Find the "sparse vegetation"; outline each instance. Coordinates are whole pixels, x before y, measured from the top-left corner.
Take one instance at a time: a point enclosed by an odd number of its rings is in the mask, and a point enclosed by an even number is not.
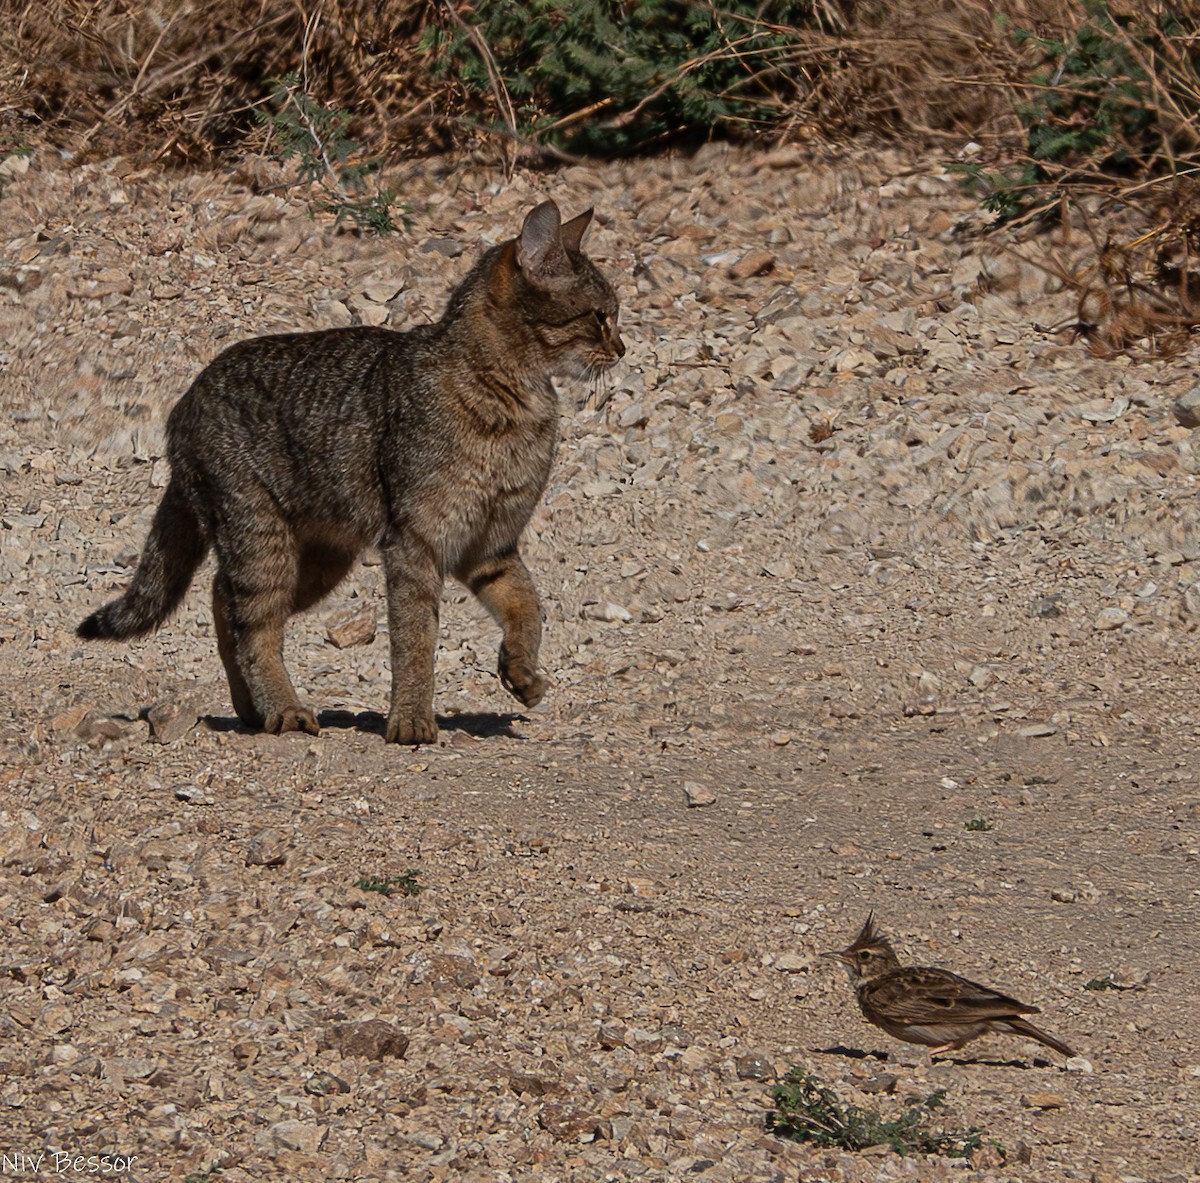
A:
[[[983,1146],[982,1134],[974,1128],[964,1132],[946,1132],[931,1128],[932,1115],[943,1103],[946,1090],[938,1090],[924,1097],[909,1097],[904,1108],[896,1117],[887,1120],[877,1111],[864,1109],[844,1101],[830,1088],[803,1069],[793,1068],[771,1092],[776,1111],[768,1115],[768,1128],[779,1136],[824,1147],[855,1151],[885,1145],[900,1154],[937,1154],[952,1157],[966,1157]]]
[[[987,832],[993,830],[993,824],[985,818],[977,817],[967,821],[964,828],[968,831],[973,832]]]
[[[1042,240],[1026,257],[1078,295],[1077,315],[1057,328],[1075,332],[1098,357],[1137,349],[1167,356],[1186,350],[1200,319],[1200,10],[1179,0],[948,0],[859,4],[844,0],[737,0],[719,7],[700,0],[548,0],[531,8],[497,0],[422,5],[409,0],[329,0],[314,6],[279,0],[203,0],[166,18],[149,4],[96,5],[86,0],[0,0],[0,115],[35,142],[55,141],[75,160],[122,153],[192,164],[261,148],[266,137],[297,156],[338,220],[362,230],[387,233],[398,221],[394,196],[371,170],[371,160],[489,140],[502,142],[506,170],[516,158],[633,152],[718,136],[828,141],[860,135],[939,144],[997,223],[1013,231],[1061,230],[1053,250]],[[330,148],[340,138],[356,148],[339,161]]]
[[[359,229],[384,234],[400,229],[393,218],[396,197],[378,184],[379,160],[366,155],[347,135],[351,113],[322,105],[304,91],[298,74],[272,80],[271,104],[255,113],[260,123],[266,127],[281,159],[299,161],[298,181],[315,184],[322,194],[319,206],[335,214],[337,224],[349,222]]]
[[[354,886],[364,891],[375,892],[387,897],[397,893],[406,896],[415,896],[421,893],[422,887],[418,880],[420,872],[410,868],[401,874],[388,876],[364,876],[355,881]]]

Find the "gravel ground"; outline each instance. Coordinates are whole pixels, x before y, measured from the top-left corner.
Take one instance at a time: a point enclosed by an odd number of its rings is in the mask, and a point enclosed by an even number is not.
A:
[[[1047,272],[981,238],[979,217],[937,162],[876,153],[836,160],[712,147],[696,155],[501,178],[489,161],[434,161],[407,170],[410,232],[384,241],[334,234],[294,195],[260,190],[269,168],[194,177],[116,162],[64,171],[41,161],[5,180],[0,203],[0,674],[9,688],[0,718],[0,925],[4,926],[0,1154],[137,1155],[128,1179],[493,1181],[1193,1180],[1200,1177],[1197,707],[1200,523],[1189,361],[1102,360],[1047,328],[1074,315],[1074,301]],[[246,734],[232,719],[202,585],[160,634],[129,646],[82,646],[73,625],[126,582],[165,480],[164,414],[201,366],[231,340],[267,331],[430,320],[480,245],[510,235],[541,194],[571,213],[597,206],[588,246],[618,285],[629,355],[606,390],[566,392],[562,454],[525,548],[546,607],[547,701],[519,716],[494,677],[496,630],[458,588],[447,591],[438,664],[439,745],[416,750],[385,747],[386,640],[379,566],[370,557],[324,606],[292,624],[289,665],[324,724],[320,737]],[[1082,1053],[1065,1066],[1014,1039],[985,1040],[934,1064],[862,1022],[844,977],[818,952],[846,944],[871,908],[908,961],[946,966],[1041,1006],[1044,1025]],[[983,1133],[970,1160],[812,1148],[767,1133],[772,1078],[796,1064],[857,1104],[896,1113],[906,1097],[945,1090],[942,1124]],[[76,1177],[87,1168],[48,1158],[25,1177]],[[419,895],[360,886],[413,872]]]

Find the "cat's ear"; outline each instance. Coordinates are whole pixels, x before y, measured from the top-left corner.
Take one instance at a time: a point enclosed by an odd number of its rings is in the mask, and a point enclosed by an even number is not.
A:
[[[593,218],[594,210],[589,208],[588,210],[565,223],[561,227],[561,236],[563,244],[570,250],[579,252],[582,238]]]
[[[526,217],[517,241],[517,263],[527,280],[537,286],[545,288],[557,286],[571,274],[571,267],[564,248],[560,211],[553,201],[546,201],[534,208]]]

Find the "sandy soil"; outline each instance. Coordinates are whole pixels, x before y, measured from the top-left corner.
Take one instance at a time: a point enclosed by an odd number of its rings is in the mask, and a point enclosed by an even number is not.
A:
[[[0,675],[8,689],[0,722],[0,925],[4,926],[0,1154],[136,1155],[133,1179],[492,1180],[1188,1180],[1200,1177],[1197,700],[1200,557],[1196,436],[1174,404],[1195,385],[1192,361],[1101,360],[1046,327],[1073,315],[1073,298],[1043,271],[979,237],[980,218],[936,162],[876,154],[837,161],[713,148],[695,156],[502,179],[488,160],[413,165],[403,179],[414,222],[404,237],[356,240],[309,217],[303,195],[255,191],[249,174],[180,177],[117,162],[66,171],[38,159],[0,195]],[[250,735],[232,720],[202,585],[160,634],[131,646],[83,646],[73,625],[126,582],[164,482],[163,415],[204,361],[239,336],[360,321],[401,326],[432,317],[480,244],[510,235],[539,193],[599,214],[589,247],[619,285],[629,358],[606,391],[565,393],[562,454],[526,547],[547,611],[545,660],[555,686],[538,710],[519,715],[494,677],[496,630],[458,588],[447,591],[438,672],[439,745],[412,751],[383,744],[387,638],[339,648],[329,639],[351,615],[362,638],[384,629],[379,568],[370,561],[291,632],[289,665],[324,724],[320,737]],[[982,1041],[933,1065],[862,1021],[843,975],[817,954],[846,943],[872,908],[908,961],[941,964],[1041,1006],[1043,1024],[1082,1053],[1066,1066],[1011,1038]],[[945,1089],[944,1125],[984,1132],[971,1161],[813,1148],[767,1134],[773,1076],[800,1065],[855,1103],[896,1112],[905,1097]],[[356,884],[413,871],[421,893],[384,895]],[[23,1177],[78,1177],[49,1158]]]

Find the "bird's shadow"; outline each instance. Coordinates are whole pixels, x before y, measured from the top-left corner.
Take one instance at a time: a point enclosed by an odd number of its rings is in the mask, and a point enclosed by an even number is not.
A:
[[[943,1063],[958,1066],[976,1067],[1011,1068],[1026,1070],[1054,1065],[1053,1061],[1034,1056],[1030,1061],[1018,1060],[985,1059],[976,1057],[953,1057],[939,1056],[934,1059],[933,1063]],[[857,1060],[877,1060],[881,1062],[899,1063],[885,1051],[875,1050],[871,1051],[839,1045],[829,1047],[812,1049],[814,1054],[828,1055]]]
[[[448,715],[437,715],[436,720],[440,732],[460,732],[477,739],[499,737],[521,740],[527,738],[514,729],[516,723],[529,721],[523,714],[512,712],[464,712]],[[358,712],[328,708],[317,715],[318,724],[322,729],[352,731],[384,737],[386,730],[386,717],[378,712],[369,710]],[[219,716],[204,716],[204,725],[212,732],[253,734],[262,732],[243,723],[237,717]]]

